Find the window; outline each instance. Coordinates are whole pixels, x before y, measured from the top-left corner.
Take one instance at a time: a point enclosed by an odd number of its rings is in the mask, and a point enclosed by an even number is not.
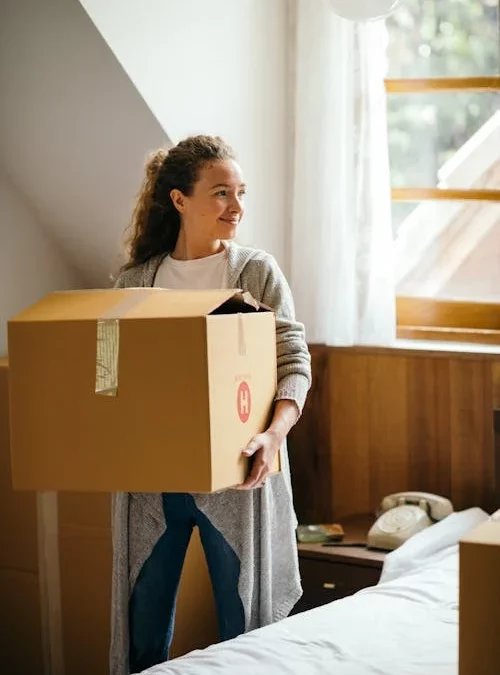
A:
[[[396,250],[398,308],[405,298],[427,299],[427,304],[453,306],[453,301],[472,305],[500,302],[500,75],[499,0],[404,0],[387,20],[387,77],[386,82],[393,209],[393,231]],[[410,302],[407,306],[423,305]]]

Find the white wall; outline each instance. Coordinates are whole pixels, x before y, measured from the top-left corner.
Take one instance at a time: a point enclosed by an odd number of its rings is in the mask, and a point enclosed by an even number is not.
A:
[[[79,268],[87,286],[108,286],[110,273],[119,265],[118,252],[142,175],[143,159],[149,151],[167,142],[166,134],[78,0],[0,0],[0,156],[9,174],[32,204],[66,256]]]
[[[247,211],[238,240],[272,251],[284,265],[284,234],[288,217],[287,168],[288,157],[287,88],[287,0],[131,0],[80,0],[143,97],[174,143],[190,133],[220,134],[234,146],[248,182]]]
[[[45,231],[30,206],[0,168],[0,356],[7,355],[7,320],[21,310],[53,290],[62,290],[79,287],[81,280],[76,272],[65,260],[50,237]]]

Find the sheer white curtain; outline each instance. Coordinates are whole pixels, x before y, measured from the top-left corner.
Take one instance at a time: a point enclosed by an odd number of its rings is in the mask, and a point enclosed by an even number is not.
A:
[[[385,63],[384,47],[385,33],[383,22],[358,23],[342,19],[333,12],[328,0],[294,0],[291,31],[294,37],[291,79],[295,110],[292,213],[290,249],[290,276],[299,316],[306,323],[308,342],[336,345],[369,344],[390,344],[395,338],[395,305],[390,207],[390,188],[384,87],[383,82]]]

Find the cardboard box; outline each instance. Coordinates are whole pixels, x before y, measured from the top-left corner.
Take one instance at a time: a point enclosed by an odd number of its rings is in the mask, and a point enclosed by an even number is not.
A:
[[[60,583],[61,601],[61,646],[66,672],[76,675],[107,672],[110,629],[110,604],[112,571],[111,504],[110,495],[103,493],[75,493],[59,492],[58,499]],[[49,628],[42,623],[47,611],[42,612],[37,543],[37,497],[32,492],[14,492],[11,485],[9,440],[8,361],[0,359],[0,648],[2,656],[2,671],[14,675],[41,675],[44,667],[43,638]],[[175,657],[218,641],[216,614],[211,584],[199,536],[195,530],[186,556],[177,604],[176,627],[171,653]]]
[[[43,668],[42,639],[38,564],[36,495],[28,493],[13,493],[11,483],[9,440],[8,384],[8,364],[6,359],[0,359],[0,635],[1,671],[13,675],[40,675]]]
[[[460,586],[459,597],[459,675],[498,675],[500,671],[500,510],[461,540],[459,548],[460,563],[459,582]]]
[[[0,569],[0,647],[2,658],[0,672],[10,675],[44,675],[44,661],[43,656],[40,599],[38,575],[34,573],[27,573],[16,570]]]
[[[37,516],[36,495],[31,493],[13,492],[12,487],[9,444],[8,370],[8,364],[6,359],[0,359],[0,569],[11,570],[29,573],[38,573],[37,526]]]
[[[74,675],[83,675],[87,673],[106,673],[109,669],[110,612],[112,568],[111,503],[110,495],[105,493],[73,493],[59,492],[58,499],[59,552],[63,650],[65,671]],[[80,583],[84,575],[86,584]]]
[[[12,473],[14,488],[30,490],[184,492],[210,492],[240,484],[248,473],[248,462],[240,453],[252,436],[267,427],[276,390],[276,343],[274,314],[237,290],[177,291],[147,288],[60,292],[51,294],[9,321],[8,328]]]

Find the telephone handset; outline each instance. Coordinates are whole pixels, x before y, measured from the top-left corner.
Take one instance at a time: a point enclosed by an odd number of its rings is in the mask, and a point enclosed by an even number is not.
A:
[[[367,547],[387,550],[394,550],[416,533],[449,515],[453,512],[453,507],[450,501],[444,497],[424,492],[403,492],[390,495],[384,498],[380,507],[380,515],[368,533]]]

